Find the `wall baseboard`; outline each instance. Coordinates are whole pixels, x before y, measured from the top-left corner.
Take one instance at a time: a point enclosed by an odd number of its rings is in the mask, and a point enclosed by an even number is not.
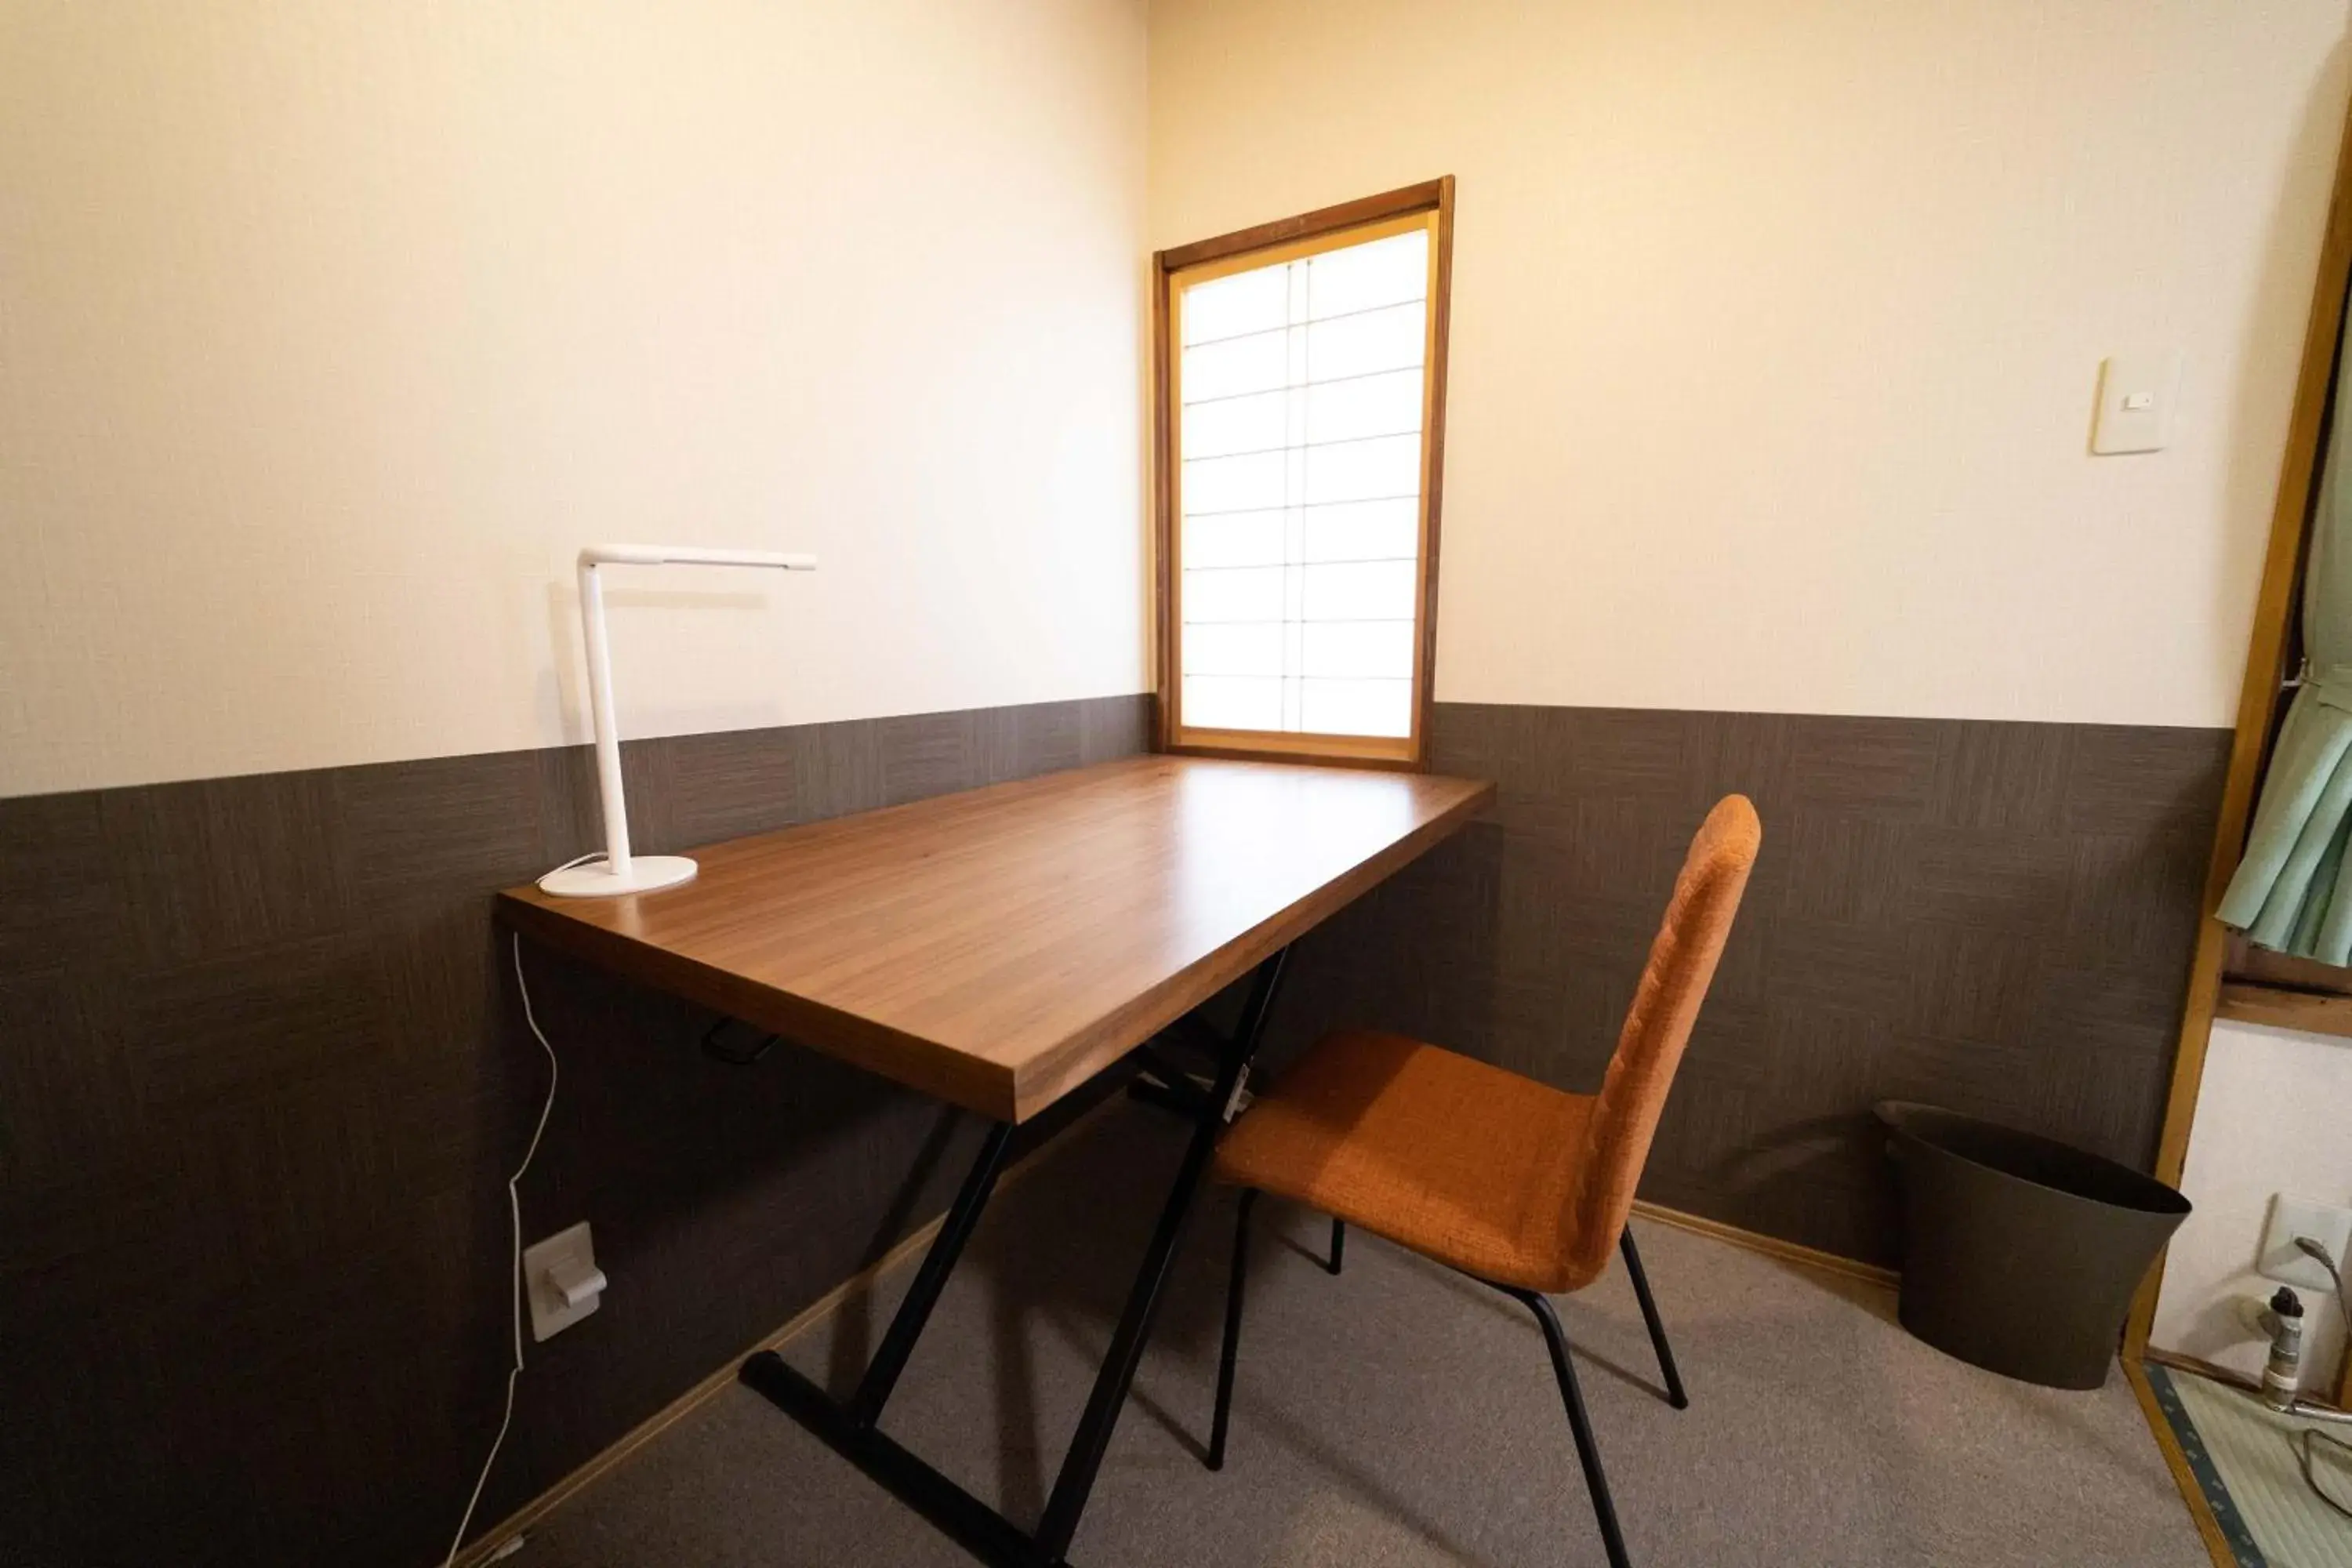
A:
[[[1633,1210],[1637,1216],[1681,1229],[1782,1261],[1890,1290],[1899,1288],[1899,1271],[1755,1232],[1643,1200],[1636,1200]]]
[[[751,1355],[769,1351],[780,1351],[848,1302],[872,1289],[883,1278],[929,1247],[945,1220],[943,1212],[908,1235],[879,1258],[848,1277],[653,1415],[466,1545],[455,1557],[450,1568],[483,1568],[536,1524],[736,1382],[740,1364]],[[1055,1151],[1098,1121],[1120,1097],[1114,1093],[1084,1112],[1005,1170],[998,1178],[994,1194],[998,1197],[1035,1170]]]

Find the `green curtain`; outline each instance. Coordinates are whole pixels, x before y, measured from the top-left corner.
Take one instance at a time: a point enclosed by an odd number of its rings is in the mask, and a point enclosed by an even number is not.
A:
[[[2282,728],[2261,792],[2246,852],[2217,912],[2225,923],[2244,930],[2255,945],[2340,965],[2352,962],[2352,886],[2347,886],[2346,839],[2352,827],[2352,516],[2340,471],[2352,422],[2352,397],[2339,394],[2332,422],[2307,563],[2302,627],[2305,656],[2304,680]]]

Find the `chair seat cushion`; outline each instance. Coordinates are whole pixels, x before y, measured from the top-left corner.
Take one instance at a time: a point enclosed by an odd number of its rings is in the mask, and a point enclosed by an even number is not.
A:
[[[1437,1047],[1393,1035],[1350,1030],[1328,1036],[1308,1051],[1231,1127],[1221,1141],[1213,1171],[1218,1180],[1297,1200],[1460,1269],[1499,1283],[1553,1293],[1582,1287],[1565,1261],[1569,1200],[1594,1102]]]

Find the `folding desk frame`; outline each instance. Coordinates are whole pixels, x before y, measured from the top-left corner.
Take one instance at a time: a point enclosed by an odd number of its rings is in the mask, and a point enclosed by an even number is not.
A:
[[[771,1351],[753,1354],[740,1367],[739,1377],[992,1568],[1062,1568],[1141,1359],[1168,1276],[1219,1134],[1230,1119],[1262,1035],[1290,952],[1286,946],[1258,966],[1234,1034],[1213,1037],[1220,1048],[1213,1087],[1191,1110],[1192,1133],[1040,1521],[1026,1531],[878,1429],[884,1408],[994,1188],[1013,1131],[1010,1122],[993,1123],[932,1245],[849,1401],[843,1404]],[[1197,1022],[1187,1031],[1192,1039],[1214,1033]]]

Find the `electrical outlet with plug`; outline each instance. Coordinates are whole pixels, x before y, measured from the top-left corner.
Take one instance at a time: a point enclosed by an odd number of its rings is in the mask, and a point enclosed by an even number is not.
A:
[[[2324,1266],[2295,1245],[2297,1237],[2309,1237],[2323,1246],[2341,1268],[2346,1264],[2347,1248],[2352,1247],[2352,1209],[2278,1194],[2272,1199],[2269,1222],[2262,1242],[2256,1271],[2263,1277],[2305,1290],[2331,1293],[2335,1285]]]
[[[607,1287],[606,1277],[595,1264],[591,1229],[584,1221],[528,1247],[523,1253],[522,1267],[534,1340],[541,1342],[595,1311]]]

